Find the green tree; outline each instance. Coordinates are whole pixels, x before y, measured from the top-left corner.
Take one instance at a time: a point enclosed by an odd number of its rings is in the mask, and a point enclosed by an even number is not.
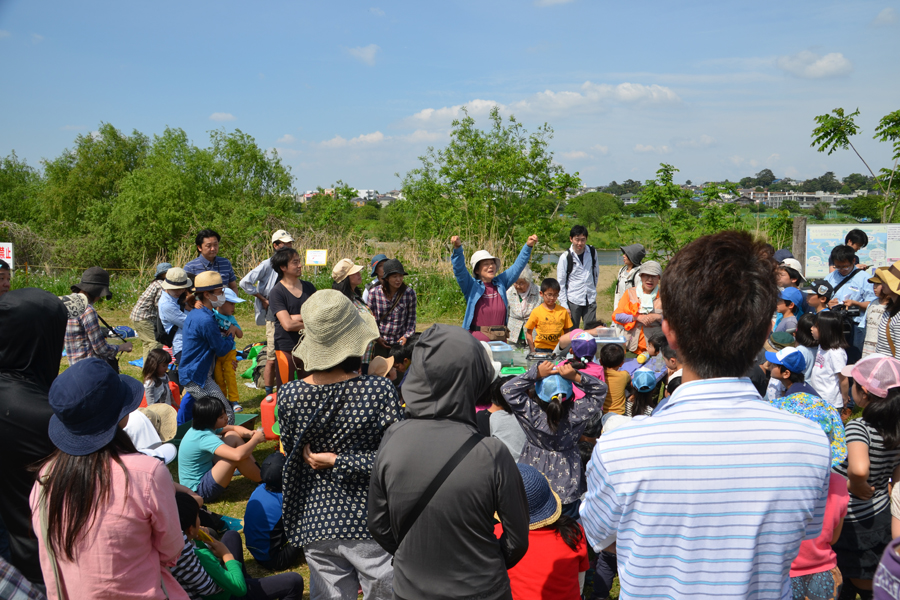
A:
[[[319,187],[314,195],[307,200],[303,208],[303,224],[314,230],[328,229],[343,232],[349,228],[349,222],[346,217],[355,209],[351,201],[356,195],[356,190],[339,180],[332,186],[333,194],[326,194],[324,189]]]
[[[567,216],[574,217],[581,223],[594,227],[600,222],[603,217],[610,215],[616,216],[621,215],[624,207],[621,201],[611,194],[600,192],[590,192],[571,199],[565,209]]]
[[[554,230],[552,220],[556,218],[568,192],[581,186],[577,173],[570,175],[554,162],[549,146],[554,131],[546,123],[531,134],[512,115],[505,121],[495,107],[489,115],[490,127],[486,130],[478,129],[473,118],[463,108],[464,118],[453,121],[449,145],[439,151],[430,146],[425,155],[420,157],[421,166],[408,172],[403,179],[402,189],[405,199],[396,203],[406,214],[407,235],[415,239],[432,237],[445,238],[457,233],[467,239],[487,238],[508,242],[511,248],[524,239],[526,232],[516,232],[519,225],[527,227],[544,239]]]
[[[781,204],[781,209],[790,213],[801,213],[801,208],[799,202],[790,199],[788,200],[784,200]]]
[[[680,201],[690,200],[692,194],[674,183],[674,174],[679,171],[672,165],[661,163],[655,180],[647,180],[641,192],[640,204],[644,206],[656,216],[656,220],[652,226],[650,231],[654,246],[651,253],[656,258],[665,261],[676,252],[688,241],[696,236],[696,220],[685,211],[676,208]]]
[[[858,173],[853,173],[843,178],[842,182],[851,192],[862,189],[868,190],[877,184],[872,177],[868,177]]]
[[[881,212],[880,208],[881,198],[869,195],[843,199],[838,201],[838,206],[841,211],[857,219],[868,219],[876,222],[880,220],[881,216]]]
[[[836,108],[831,113],[814,117],[817,124],[812,133],[813,141],[811,145],[821,152],[825,152],[829,155],[839,149],[852,149],[869,171],[884,195],[882,203],[882,222],[891,222],[900,199],[900,195],[892,189],[894,178],[900,158],[900,109],[882,117],[876,129],[874,139],[891,144],[893,153],[891,158],[894,162],[892,170],[882,169],[880,176],[876,175],[856,149],[850,139],[861,131],[854,120],[859,114],[859,109],[847,115],[843,108]]]
[[[773,172],[769,169],[764,169],[756,174],[755,185],[757,185],[766,188],[774,182],[776,178]]]
[[[23,160],[19,159],[14,151],[9,155],[0,160],[0,219],[25,225],[29,225],[39,220],[40,216],[36,196],[41,193],[41,188],[44,182],[42,175]]]

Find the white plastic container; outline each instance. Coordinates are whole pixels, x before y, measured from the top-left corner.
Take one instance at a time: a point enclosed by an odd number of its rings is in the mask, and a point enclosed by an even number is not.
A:
[[[515,351],[511,345],[501,341],[487,342],[492,352],[493,360],[500,362],[504,367],[513,364]]]

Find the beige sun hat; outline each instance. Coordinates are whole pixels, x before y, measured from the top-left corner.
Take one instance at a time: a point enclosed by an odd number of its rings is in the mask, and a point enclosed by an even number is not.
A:
[[[167,442],[175,437],[177,433],[177,413],[176,409],[169,405],[164,403],[155,403],[139,409],[151,422],[159,435],[162,442]]]
[[[186,273],[182,268],[172,267],[166,271],[165,276],[160,285],[164,289],[168,290],[179,289],[186,289],[192,286],[190,279]]]
[[[386,377],[387,375],[393,367],[394,363],[394,358],[392,355],[386,359],[380,356],[376,356],[372,358],[369,367],[368,374],[382,377]]]
[[[304,326],[301,339],[291,354],[302,360],[306,371],[323,371],[334,367],[348,358],[363,356],[369,343],[380,337],[376,322],[370,313],[361,314],[347,297],[339,291],[326,289],[315,292],[303,305],[301,310]]]
[[[215,271],[206,271],[198,274],[194,280],[194,291],[199,292],[211,290],[224,287],[221,275]]]
[[[350,275],[357,273],[363,270],[363,266],[356,265],[348,258],[343,258],[334,267],[332,273],[332,278],[336,283],[340,283]]]

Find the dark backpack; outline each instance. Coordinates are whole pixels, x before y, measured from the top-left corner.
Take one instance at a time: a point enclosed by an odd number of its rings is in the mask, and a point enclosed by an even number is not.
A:
[[[567,250],[567,258],[566,279],[565,284],[568,289],[568,284],[569,278],[574,266],[574,257],[571,250]],[[590,251],[592,262],[591,274],[593,279],[594,287],[597,285],[597,278],[594,273],[594,269],[597,265],[595,248],[588,244],[587,247]]]
[[[165,346],[172,347],[176,333],[179,326],[173,325],[168,333],[165,329],[158,311],[158,309],[154,319],[154,336],[157,342]]]

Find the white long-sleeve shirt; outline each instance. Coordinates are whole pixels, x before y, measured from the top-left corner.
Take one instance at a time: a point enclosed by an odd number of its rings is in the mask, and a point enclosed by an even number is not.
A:
[[[596,261],[592,260],[590,248],[586,246],[583,254],[580,258],[571,247],[561,255],[557,267],[557,279],[561,288],[558,301],[563,307],[568,309],[570,304],[578,306],[587,306],[596,302],[596,283],[599,272],[599,268]],[[572,252],[573,268],[568,277],[566,277],[568,256]]]

